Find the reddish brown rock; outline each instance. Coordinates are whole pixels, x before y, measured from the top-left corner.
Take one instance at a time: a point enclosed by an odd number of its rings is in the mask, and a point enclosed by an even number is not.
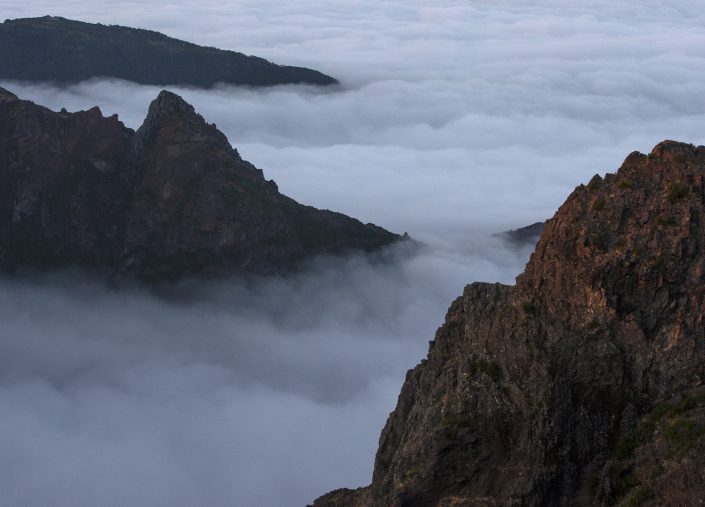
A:
[[[424,360],[408,374],[395,409],[382,432],[371,486],[357,490],[339,490],[318,499],[314,506],[604,506],[608,505],[703,506],[705,477],[705,195],[705,148],[667,141],[657,145],[649,156],[633,152],[618,171],[576,189],[545,227],[535,252],[515,287],[477,283],[469,285],[451,307]]]
[[[366,225],[341,214],[304,206],[279,193],[275,182],[265,180],[261,171],[241,158],[222,133],[209,124],[178,96],[164,90],[150,106],[146,120],[137,132],[125,127],[115,116],[104,118],[98,108],[75,113],[53,112],[0,89],[0,268],[10,271],[39,270],[74,266],[127,274],[150,280],[175,279],[190,274],[271,273],[288,271],[302,260],[320,254],[336,254],[351,250],[372,251],[402,238],[370,223]]]

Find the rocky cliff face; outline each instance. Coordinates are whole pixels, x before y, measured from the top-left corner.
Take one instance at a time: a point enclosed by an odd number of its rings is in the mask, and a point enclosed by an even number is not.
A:
[[[340,214],[304,206],[279,193],[275,182],[265,180],[261,171],[242,159],[223,134],[209,124],[178,96],[164,90],[150,106],[148,116],[137,132],[125,127],[115,116],[104,118],[98,108],[75,113],[55,112],[19,98],[0,88],[0,268],[11,271],[76,266],[132,275],[147,279],[174,279],[188,274],[269,273],[286,271],[303,259],[319,254],[333,254],[355,249],[370,251],[398,241],[400,237],[372,224],[365,224]]]
[[[7,20],[0,25],[0,77],[13,80],[72,83],[96,77],[113,77],[144,84],[160,85],[177,84],[201,87],[211,87],[218,83],[249,86],[267,86],[299,83],[324,86],[338,83],[335,79],[312,69],[274,64],[264,59],[235,52],[200,46],[168,37],[157,32],[120,26],[87,23],[53,16]]]
[[[514,287],[472,283],[452,305],[424,360],[408,374],[396,407],[382,432],[371,486],[357,490],[337,490],[315,501],[314,506],[686,506],[702,505],[705,500],[705,252],[705,148],[667,141],[656,146],[649,156],[632,152],[616,174],[593,178],[587,186],[579,186],[545,226],[536,250]]]

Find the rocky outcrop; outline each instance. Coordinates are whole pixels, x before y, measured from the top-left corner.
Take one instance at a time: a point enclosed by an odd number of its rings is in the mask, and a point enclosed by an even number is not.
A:
[[[75,113],[53,112],[0,89],[0,269],[14,271],[78,266],[154,280],[175,279],[190,274],[253,273],[275,273],[289,270],[302,260],[320,254],[336,254],[351,250],[373,251],[402,238],[370,223],[366,225],[339,213],[304,206],[279,193],[276,183],[264,179],[262,171],[242,159],[225,136],[178,96],[164,90],[150,106],[148,116],[137,132],[125,127],[116,116],[104,117],[98,108]]]
[[[218,83],[248,86],[267,86],[299,83],[325,86],[337,83],[335,79],[312,69],[279,65],[257,57],[210,47],[199,46],[147,30],[81,22],[53,16],[7,20],[0,27],[0,78],[17,80],[63,83],[73,83],[96,77],[112,77],[150,85],[185,85],[208,88]]]
[[[540,237],[542,231],[545,224],[545,222],[537,222],[530,225],[516,229],[501,232],[493,235],[493,237],[497,237],[502,239],[514,246],[518,246],[529,245],[534,246]]]
[[[631,153],[617,173],[594,177],[587,186],[578,187],[545,226],[536,250],[514,287],[480,283],[470,284],[452,306],[431,344],[427,358],[408,373],[396,407],[382,432],[371,485],[357,490],[339,490],[317,499],[314,506],[698,506],[705,497],[705,220],[705,148],[668,141],[657,145],[649,155]]]

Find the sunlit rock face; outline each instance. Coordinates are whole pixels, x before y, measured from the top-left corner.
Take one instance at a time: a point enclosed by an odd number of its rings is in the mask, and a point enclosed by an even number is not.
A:
[[[279,193],[276,183],[264,178],[262,171],[242,159],[223,134],[197,114],[192,107],[175,94],[164,91],[151,103],[146,120],[136,132],[124,126],[116,116],[104,117],[98,108],[73,113],[52,111],[2,90],[0,94],[0,267],[9,272],[74,266],[154,280],[181,278],[189,274],[254,273],[263,274],[289,271],[301,260],[320,254],[336,254],[352,250],[373,251],[402,238],[372,224],[365,224],[341,214],[302,205]]]
[[[407,375],[399,400],[381,435],[372,484],[359,490],[337,490],[315,501],[315,506],[487,506],[632,505],[699,505],[705,494],[703,478],[705,471],[705,204],[705,148],[668,141],[658,144],[649,155],[631,153],[617,173],[594,177],[588,185],[580,185],[546,224],[533,256],[514,286],[478,283],[467,286],[462,296],[453,303],[424,360]]]

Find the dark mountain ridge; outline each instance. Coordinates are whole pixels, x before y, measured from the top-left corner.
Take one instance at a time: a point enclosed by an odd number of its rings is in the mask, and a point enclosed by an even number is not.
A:
[[[546,222],[536,222],[531,225],[494,234],[493,236],[501,238],[515,246],[530,245],[535,245],[539,238]]]
[[[307,68],[278,65],[261,58],[210,47],[205,47],[172,38],[154,31],[118,26],[87,23],[53,16],[7,20],[0,25],[0,78],[36,82],[73,83],[96,77],[112,77],[150,85],[186,85],[209,88],[219,83],[256,87],[299,83],[325,86],[337,83],[334,78]]]
[[[76,267],[132,276],[148,280],[176,279],[193,274],[214,275],[230,273],[270,274],[286,272],[305,259],[322,254],[338,254],[352,250],[373,251],[396,242],[403,238],[371,224],[364,224],[345,215],[302,205],[278,192],[277,185],[252,164],[242,159],[225,136],[178,96],[165,90],[152,102],[143,125],[136,132],[124,126],[115,115],[105,118],[97,107],[86,111],[57,113],[0,89],[0,269],[8,272]]]
[[[371,486],[354,490],[336,490],[316,500],[314,506],[473,506],[702,506],[705,498],[705,148],[665,140],[648,155],[632,152],[618,171],[578,187],[545,226],[532,257],[514,286],[473,282],[453,304],[429,348],[428,357],[408,373],[396,406],[381,434]]]

